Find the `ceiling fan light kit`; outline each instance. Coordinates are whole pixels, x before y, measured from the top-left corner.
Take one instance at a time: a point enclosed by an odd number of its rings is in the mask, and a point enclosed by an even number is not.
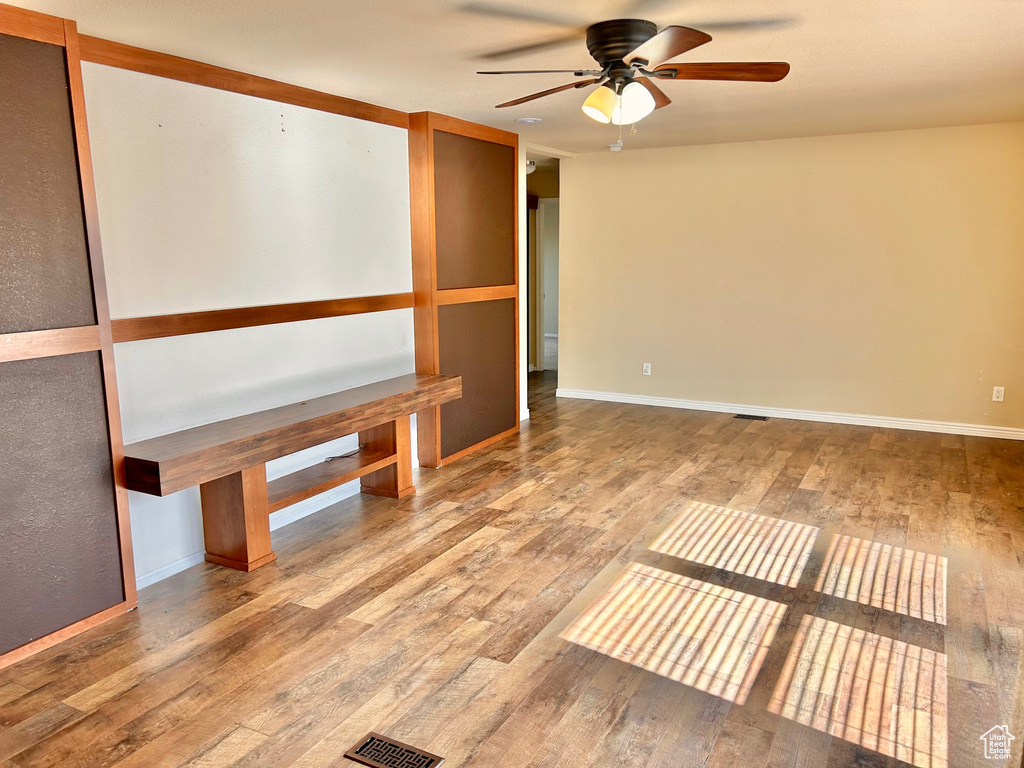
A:
[[[536,74],[561,72],[588,79],[552,88],[498,105],[499,108],[514,106],[563,91],[597,85],[581,106],[584,114],[602,124],[624,125],[639,122],[654,111],[670,104],[672,100],[656,85],[655,80],[713,80],[763,82],[777,82],[788,74],[790,66],[783,62],[706,63],[691,64],[666,62],[712,40],[711,36],[701,31],[681,26],[670,26],[659,31],[653,22],[635,19],[615,19],[591,25],[586,32],[587,49],[602,68],[593,70],[486,71],[477,74]]]
[[[584,102],[581,108],[584,114],[598,122],[606,124],[611,122],[612,117],[617,107],[618,97],[611,86],[604,84],[595,89]]]
[[[616,125],[626,125],[638,122],[655,110],[656,104],[653,95],[639,82],[634,80],[624,85],[618,98],[618,103],[610,121]]]

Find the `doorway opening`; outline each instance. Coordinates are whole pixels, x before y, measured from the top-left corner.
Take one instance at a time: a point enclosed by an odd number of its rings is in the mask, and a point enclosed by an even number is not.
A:
[[[528,298],[528,362],[530,371],[550,371],[553,376],[558,367],[559,187],[559,162],[557,158],[528,153],[526,158],[534,164],[527,174],[527,195],[528,205],[527,228],[528,256],[527,262]]]

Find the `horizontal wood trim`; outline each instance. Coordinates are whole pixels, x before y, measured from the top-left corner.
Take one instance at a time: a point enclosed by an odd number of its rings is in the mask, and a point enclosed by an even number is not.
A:
[[[17,663],[35,654],[54,646],[120,615],[125,614],[134,608],[123,602],[102,611],[10,651],[0,656],[0,670]]]
[[[432,112],[428,113],[430,128],[486,141],[518,148],[519,138],[517,134],[488,126],[478,124],[441,114]]]
[[[116,319],[112,320],[113,342],[119,343],[274,324],[410,308],[413,308],[413,293],[403,293],[274,305],[269,305],[154,316]]]
[[[61,46],[65,45],[64,22],[62,18],[25,9],[5,4],[0,4],[0,33],[6,34]]]
[[[101,346],[99,325],[36,331],[0,335],[0,362],[6,362],[71,354],[100,350]]]
[[[407,113],[335,95],[192,60],[85,35],[80,37],[81,58],[87,61],[266,99],[407,129],[409,122]]]
[[[516,426],[482,441],[443,458],[440,466],[445,466],[458,460],[470,454],[483,449],[504,439],[520,432],[520,426]]]
[[[518,297],[518,286],[514,285],[492,286],[473,288],[440,290],[436,292],[436,304],[439,306],[506,299]]]

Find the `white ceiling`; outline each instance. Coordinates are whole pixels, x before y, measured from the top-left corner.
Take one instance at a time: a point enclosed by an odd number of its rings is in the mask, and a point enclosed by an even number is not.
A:
[[[739,31],[712,31],[713,41],[680,58],[681,62],[783,60],[792,63],[792,73],[781,83],[669,82],[662,87],[675,102],[640,123],[637,136],[625,136],[626,148],[664,146],[1018,120],[1024,120],[1024,0],[586,0],[503,0],[502,7],[552,13],[586,22],[629,16],[635,2],[644,5],[643,17],[662,25],[673,23],[701,27],[701,22],[778,16],[794,19],[788,26]],[[477,69],[589,67],[593,64],[582,41],[570,46],[495,62],[479,60],[479,53],[564,33],[564,27],[524,20],[510,20],[461,10],[464,0],[44,0],[12,0],[17,5],[76,19],[82,32],[299,84],[407,111],[432,110],[519,132],[526,141],[574,152],[599,151],[618,137],[618,127],[597,125],[578,110],[586,92],[572,90],[512,109],[495,110],[492,105],[573,80],[563,75],[486,77],[474,74]],[[512,122],[523,115],[543,118],[543,124],[527,128]]]

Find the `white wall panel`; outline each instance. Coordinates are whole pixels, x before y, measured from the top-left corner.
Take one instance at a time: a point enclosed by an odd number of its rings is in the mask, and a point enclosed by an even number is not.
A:
[[[117,318],[411,291],[412,284],[407,134],[405,130],[93,64],[83,66],[111,311]],[[385,312],[119,344],[115,350],[125,441],[129,442],[308,398],[414,371],[412,310]],[[203,540],[198,488],[162,498],[130,493],[136,566],[142,586],[201,559]],[[271,479],[351,448],[353,437],[272,462],[267,469]],[[276,525],[356,490],[350,486],[272,516]]]
[[[127,317],[410,291],[412,286],[407,131],[397,128],[86,62],[83,68],[112,317]]]

